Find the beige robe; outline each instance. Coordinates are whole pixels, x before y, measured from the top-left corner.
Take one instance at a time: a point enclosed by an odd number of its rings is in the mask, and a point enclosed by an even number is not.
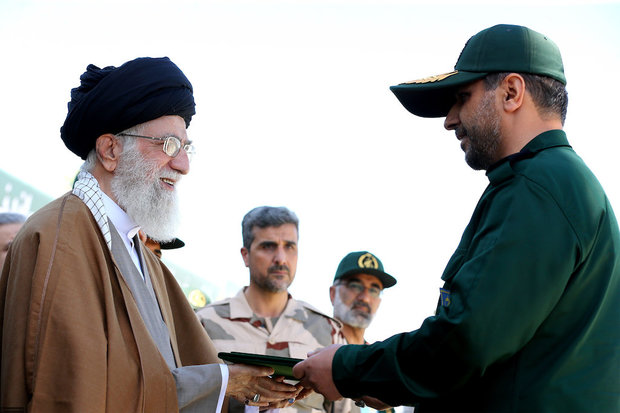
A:
[[[90,211],[80,199],[71,194],[67,194],[33,214],[13,242],[0,281],[0,412],[16,412],[23,411],[53,413],[88,412],[130,413],[135,412],[178,412],[175,380],[145,326],[129,288],[120,272]],[[220,362],[210,339],[202,328],[175,279],[166,267],[142,245],[142,250],[164,320],[168,328],[177,365],[182,366]]]

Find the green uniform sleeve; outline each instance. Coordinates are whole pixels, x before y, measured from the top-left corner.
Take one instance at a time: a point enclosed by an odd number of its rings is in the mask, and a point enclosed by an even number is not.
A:
[[[374,396],[392,405],[408,404],[416,400],[438,397],[460,387],[474,378],[482,377],[486,370],[514,355],[529,341],[559,300],[578,260],[581,249],[578,238],[556,199],[540,185],[521,175],[495,185],[490,185],[483,195],[456,251],[449,262],[442,277],[447,296],[435,315],[426,319],[419,330],[394,336],[384,341],[368,346],[347,346],[338,350],[333,363],[333,377],[339,391],[344,397]]]

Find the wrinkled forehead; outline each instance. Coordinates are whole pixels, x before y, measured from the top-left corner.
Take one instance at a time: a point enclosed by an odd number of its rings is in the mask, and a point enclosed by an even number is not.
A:
[[[146,122],[140,125],[141,126],[142,134],[160,137],[165,136],[174,136],[183,141],[187,139],[187,129],[184,121],[182,117],[175,115],[166,115]]]

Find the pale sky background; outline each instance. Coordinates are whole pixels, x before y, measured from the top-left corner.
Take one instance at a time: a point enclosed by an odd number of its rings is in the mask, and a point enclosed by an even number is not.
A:
[[[370,250],[383,261],[386,271],[398,278],[398,285],[384,292],[383,303],[366,336],[372,341],[415,328],[434,311],[444,267],[452,253],[487,182],[484,172],[474,172],[467,165],[454,133],[443,130],[443,119],[421,119],[408,113],[388,89],[391,84],[451,71],[468,37],[497,23],[522,24],[547,35],[560,46],[564,60],[570,101],[566,125],[569,141],[599,178],[616,210],[620,211],[618,108],[620,56],[620,3],[592,1],[523,1],[517,2],[489,1],[209,1],[56,1],[0,0],[0,114],[3,128],[0,168],[56,198],[68,190],[82,161],[65,148],[59,136],[71,90],[88,64],[117,66],[139,56],[169,56],[194,84],[197,112],[188,131],[199,151],[181,187],[183,225],[178,236],[188,244],[181,250],[164,252],[167,259],[204,277],[214,285],[213,300],[229,296],[246,284],[249,276],[240,256],[242,216],[258,205],[288,206],[300,217],[299,264],[291,294],[331,314],[328,289],[340,259],[349,251]]]

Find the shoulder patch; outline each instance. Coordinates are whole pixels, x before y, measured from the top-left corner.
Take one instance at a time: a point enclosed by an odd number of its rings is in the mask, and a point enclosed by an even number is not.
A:
[[[440,288],[440,293],[441,305],[446,308],[450,306],[451,302],[451,291],[443,288]]]

